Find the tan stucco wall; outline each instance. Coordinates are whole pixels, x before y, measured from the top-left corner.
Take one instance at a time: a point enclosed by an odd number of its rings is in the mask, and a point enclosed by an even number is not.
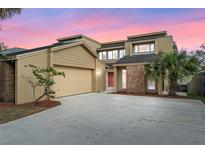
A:
[[[173,40],[172,36],[163,36],[165,37],[161,37],[154,39],[143,40],[130,42],[126,42],[125,47],[126,55],[131,55],[132,57],[133,53],[133,44],[138,44],[138,43],[140,44],[152,42],[155,42],[155,52],[158,53],[160,51],[165,52],[169,52],[173,51]]]
[[[15,92],[16,90],[15,99],[16,104],[19,104],[28,102],[32,102],[34,99],[33,90],[30,82],[28,81],[34,81],[34,78],[31,70],[28,66],[27,68],[24,66],[30,64],[35,65],[40,67],[44,66],[48,66],[48,55],[47,51],[41,51],[43,52],[31,54],[30,56],[24,56],[20,58],[16,61],[16,75],[15,80],[16,83]],[[41,87],[37,87],[36,90],[36,97],[39,97],[43,92],[43,88]]]
[[[96,60],[96,74],[95,72],[96,76],[96,91],[103,91],[105,90],[106,82],[105,68],[105,64],[100,61],[97,59]]]
[[[156,52],[172,52],[173,48],[173,41],[172,36],[168,36],[164,37],[156,39],[156,47],[155,48]]]
[[[53,64],[58,65],[68,66],[77,67],[89,68],[94,69],[95,65],[94,56],[85,49],[85,47],[81,46],[75,46],[73,47],[67,48],[59,50],[53,52]]]
[[[95,50],[101,46],[101,44],[86,38],[83,38],[82,41],[86,43],[93,51],[97,51]]]

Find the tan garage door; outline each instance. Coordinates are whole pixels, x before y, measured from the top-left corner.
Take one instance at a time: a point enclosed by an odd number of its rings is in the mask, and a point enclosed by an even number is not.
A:
[[[55,79],[56,83],[54,87],[54,89],[56,93],[56,97],[66,96],[71,95],[85,93],[92,92],[92,70],[88,69],[74,68],[70,67],[66,67],[56,66],[55,68],[59,71],[64,71],[65,73],[65,78],[61,77],[56,77]]]

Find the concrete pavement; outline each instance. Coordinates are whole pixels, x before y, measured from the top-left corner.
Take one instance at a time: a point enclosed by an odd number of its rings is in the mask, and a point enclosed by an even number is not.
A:
[[[170,99],[154,97],[133,96],[109,94],[97,93],[92,93],[86,94],[61,98],[62,105],[18,120],[3,124],[0,125],[0,144],[205,144],[205,106],[197,100]]]

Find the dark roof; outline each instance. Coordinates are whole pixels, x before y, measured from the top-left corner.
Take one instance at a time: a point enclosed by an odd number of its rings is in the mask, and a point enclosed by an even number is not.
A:
[[[60,42],[74,41],[84,38],[88,39],[97,43],[101,43],[89,37],[82,34],[78,34],[76,35],[70,36],[56,39]]]
[[[126,37],[129,39],[142,37],[151,36],[161,35],[165,35],[168,33],[165,31],[161,31],[157,32],[154,32],[142,34],[134,35]]]
[[[7,55],[12,54],[19,53],[26,50],[26,49],[15,47],[14,48],[6,49],[5,51],[1,52],[3,55]]]
[[[15,52],[6,54],[6,56],[14,56],[23,54],[36,51],[44,49],[46,49],[52,45],[48,45],[50,46],[45,46],[31,49],[19,51],[20,52]]]
[[[125,48],[125,40],[119,40],[121,41],[116,41],[110,42],[102,43],[100,48],[97,49],[97,51],[99,51],[113,49]]]
[[[64,45],[69,44],[71,43],[57,43],[53,44],[45,46],[35,48],[26,50],[27,49],[16,52],[5,54],[7,56],[14,56],[23,54],[37,51],[50,48],[50,47],[54,47]]]
[[[133,63],[137,63],[150,62],[155,61],[158,56],[155,54],[139,54],[141,55],[137,55],[129,56],[130,55],[125,56],[117,61],[115,64],[122,64]]]
[[[162,32],[157,32],[142,34],[130,36],[126,37],[128,38],[128,41],[140,41],[144,40],[155,39],[161,37],[163,37],[167,35],[167,32],[165,31],[160,31]]]

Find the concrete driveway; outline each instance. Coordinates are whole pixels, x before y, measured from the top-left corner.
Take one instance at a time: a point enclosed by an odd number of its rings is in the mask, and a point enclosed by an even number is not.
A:
[[[0,144],[205,144],[205,106],[199,101],[188,100],[170,99],[151,97],[132,96],[96,93],[92,93],[90,94],[86,94],[61,98],[62,105],[15,121],[0,125]]]

